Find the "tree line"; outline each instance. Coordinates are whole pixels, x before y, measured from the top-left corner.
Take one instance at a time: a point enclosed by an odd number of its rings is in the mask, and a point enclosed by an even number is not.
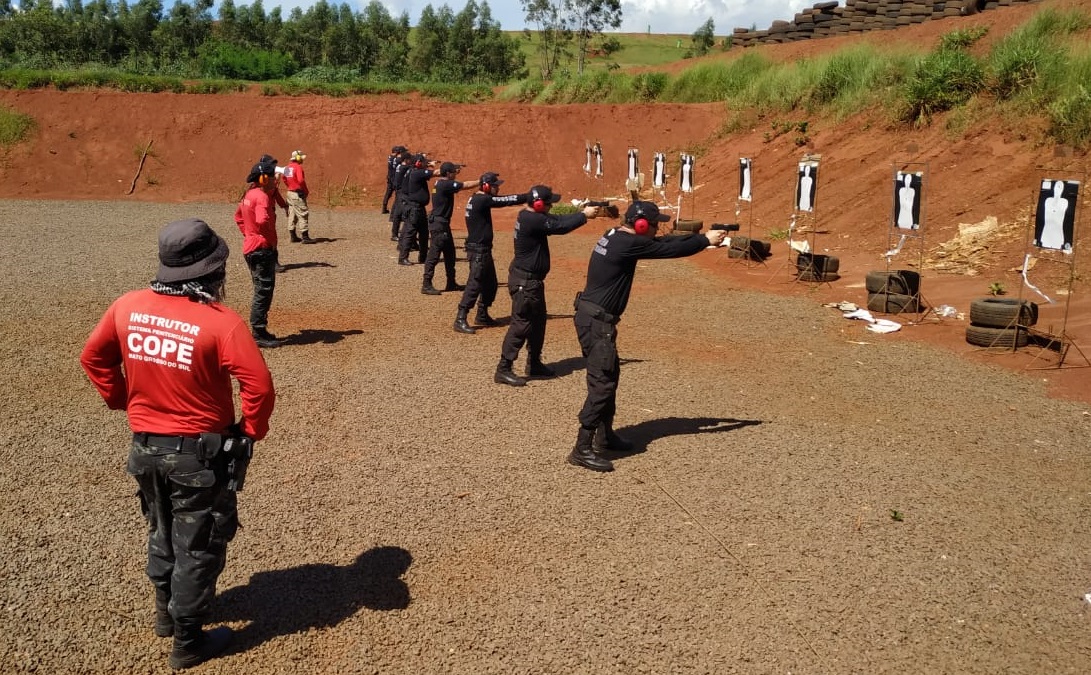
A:
[[[166,12],[160,0],[116,0],[67,0],[63,6],[54,6],[52,0],[26,0],[23,8],[15,8],[9,0],[0,0],[0,64],[4,67],[59,69],[98,65],[140,74],[264,81],[300,76],[322,81],[360,80],[497,84],[527,75],[518,40],[502,32],[488,5],[470,0],[457,15],[444,5],[438,11],[426,6],[411,41],[408,13],[394,16],[376,0],[357,13],[344,3],[336,6],[322,0],[305,10],[293,8],[285,19],[279,6],[266,12],[261,0],[245,5],[223,0],[214,20],[212,13],[213,0],[179,0]]]

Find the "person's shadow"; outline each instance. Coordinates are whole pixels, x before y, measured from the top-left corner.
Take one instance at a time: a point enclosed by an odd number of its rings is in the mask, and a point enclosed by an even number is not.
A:
[[[248,625],[235,632],[232,653],[243,652],[278,636],[304,632],[309,629],[333,627],[352,616],[362,608],[378,611],[405,609],[411,601],[408,585],[401,579],[412,563],[412,555],[404,548],[388,546],[375,548],[362,552],[353,563],[344,567],[328,564],[312,564],[281,570],[259,572],[251,576],[248,584],[229,589],[216,599],[213,617],[217,622],[232,621],[248,621]]]
[[[577,371],[585,369],[586,360],[582,357],[569,357],[553,362],[546,363],[555,372],[558,377],[563,377],[571,374]],[[620,365],[624,365],[630,363],[642,363],[643,359],[633,359],[619,358]]]
[[[650,420],[616,430],[618,434],[633,443],[633,451],[626,453],[611,452],[612,460],[645,452],[650,444],[657,439],[675,435],[707,434],[731,432],[745,427],[763,424],[762,420],[742,420],[731,418],[710,418],[706,417],[692,418],[669,417]]]
[[[311,262],[289,263],[279,266],[283,269],[278,269],[278,272],[298,269],[320,267],[327,267],[331,268],[336,266],[326,262],[312,261]]]
[[[311,244],[330,243],[338,241],[339,239],[335,237],[313,237],[310,243]]]
[[[320,343],[325,344],[332,344],[341,341],[344,337],[352,335],[358,335],[364,332],[359,329],[352,329],[341,331],[337,331],[322,329],[303,329],[294,334],[288,335],[282,338],[282,343],[284,346],[295,345],[304,345]]]

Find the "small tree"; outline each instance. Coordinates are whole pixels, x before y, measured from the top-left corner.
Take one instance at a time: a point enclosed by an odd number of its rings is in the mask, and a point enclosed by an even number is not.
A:
[[[711,50],[715,43],[714,22],[710,17],[692,36],[692,53],[697,56],[704,56]]]

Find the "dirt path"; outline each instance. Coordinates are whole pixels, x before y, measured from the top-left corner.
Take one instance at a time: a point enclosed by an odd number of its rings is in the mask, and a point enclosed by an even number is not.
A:
[[[378,214],[316,211],[312,228],[323,244],[286,247],[269,327],[297,343],[265,353],[280,393],[269,439],[261,444],[240,504],[244,523],[222,579],[216,617],[241,631],[237,652],[201,668],[211,673],[1043,672],[1084,672],[1091,656],[1089,609],[1088,404],[1049,399],[1041,381],[906,339],[874,336],[815,301],[746,290],[745,276],[707,252],[691,260],[642,264],[630,308],[619,328],[623,370],[617,426],[644,448],[605,477],[565,465],[583,392],[582,366],[568,311],[600,223],[553,241],[555,265],[549,280],[550,320],[545,355],[563,376],[518,390],[491,383],[503,328],[465,337],[450,330],[457,298],[420,295],[420,267],[398,268]],[[229,203],[185,205],[0,201],[3,383],[0,434],[0,670],[7,672],[166,672],[167,642],[152,636],[151,588],[144,577],[141,526],[133,485],[123,470],[127,436],[123,416],[105,410],[79,368],[76,354],[108,302],[153,276],[156,228],[168,220],[193,214],[206,218],[232,244],[228,305],[244,311],[251,296]],[[499,263],[510,260],[510,242],[500,236]],[[506,317],[509,304],[503,288],[494,314]]]

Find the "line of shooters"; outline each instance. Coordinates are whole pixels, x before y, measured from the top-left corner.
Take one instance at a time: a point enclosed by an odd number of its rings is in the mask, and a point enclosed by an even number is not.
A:
[[[492,252],[493,238],[492,208],[523,205],[515,222],[513,259],[509,267],[507,285],[511,298],[511,316],[494,376],[494,382],[521,388],[530,379],[550,379],[557,374],[542,361],[547,319],[546,281],[551,265],[548,237],[570,233],[598,216],[605,203],[584,202],[576,213],[559,215],[549,212],[561,198],[547,185],[533,185],[526,193],[499,195],[501,180],[497,172],[485,172],[476,183],[456,180],[463,166],[450,162],[439,164],[400,145],[393,147],[388,160],[388,182],[382,209],[391,216],[391,240],[398,243],[398,265],[412,266],[409,256],[416,240],[419,263],[424,263],[422,294],[438,295],[445,291],[463,291],[453,326],[458,333],[473,334],[478,330],[467,321],[471,310],[477,304],[476,326],[498,326],[488,310],[497,297],[498,281]],[[638,260],[686,257],[723,243],[727,232],[716,228],[707,233],[658,238],[659,225],[670,220],[653,202],[637,200],[629,205],[620,224],[610,227],[597,242],[590,257],[586,285],[574,300],[574,324],[586,364],[587,396],[579,416],[580,428],[567,462],[596,471],[613,471],[610,453],[632,453],[634,445],[613,432],[620,364],[616,345],[617,327],[628,302]],[[450,225],[456,192],[476,187],[465,208],[467,235],[465,245],[470,275],[464,287],[455,279],[455,250]],[[435,267],[443,257],[447,283],[442,291],[433,285]],[[527,346],[526,377],[516,374],[512,368],[523,347]],[[387,207],[391,195],[395,198],[392,210]],[[429,190],[429,179],[439,178]]]

